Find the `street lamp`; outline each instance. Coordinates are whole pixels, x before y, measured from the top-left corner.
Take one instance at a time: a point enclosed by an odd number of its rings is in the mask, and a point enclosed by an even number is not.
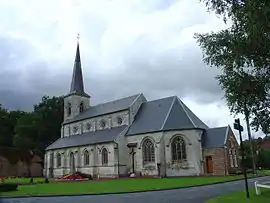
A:
[[[247,198],[250,198],[249,190],[248,186],[247,175],[246,167],[244,161],[245,159],[244,150],[242,136],[242,134],[241,134],[243,131],[243,126],[241,126],[239,117],[238,119],[235,119],[234,128],[235,129],[239,131],[240,141],[240,147],[242,158],[242,166],[244,174],[245,183],[246,195]]]

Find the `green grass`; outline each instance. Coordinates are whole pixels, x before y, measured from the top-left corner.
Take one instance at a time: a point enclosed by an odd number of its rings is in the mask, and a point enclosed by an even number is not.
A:
[[[27,185],[23,185],[19,186],[17,191],[11,192],[7,192],[1,194],[4,196],[22,196],[33,195],[56,194],[62,195],[67,194],[87,194],[108,193],[125,192],[150,190],[181,187],[199,185],[210,183],[220,182],[242,178],[242,176],[228,176],[226,177],[194,177],[172,178],[165,178],[161,179],[157,178],[141,179],[122,179],[102,181],[75,182],[52,182],[47,184]]]
[[[245,191],[238,192],[229,194],[227,195],[221,196],[208,200],[207,203],[243,203],[241,202],[250,203],[269,203],[270,201],[270,189],[261,189],[262,193],[261,195],[257,196],[255,193],[255,189],[250,189],[250,199],[246,199],[246,195]]]

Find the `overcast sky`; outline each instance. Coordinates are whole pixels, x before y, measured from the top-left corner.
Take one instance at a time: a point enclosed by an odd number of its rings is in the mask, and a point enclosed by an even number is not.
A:
[[[225,27],[222,20],[209,13],[204,5],[197,0],[78,0],[48,0],[44,1],[30,0],[0,0],[0,101],[6,108],[27,110],[31,109],[33,104],[38,102],[42,95],[61,95],[68,92],[70,83],[76,47],[77,33],[80,33],[80,39],[81,57],[86,91],[92,96],[92,104],[103,102],[142,92],[148,100],[175,95],[179,96],[194,113],[210,126],[217,126],[232,125],[234,118],[230,114],[223,99],[223,93],[214,77],[218,74],[218,71],[203,64],[201,51],[193,37],[195,32],[204,32],[217,31]]]

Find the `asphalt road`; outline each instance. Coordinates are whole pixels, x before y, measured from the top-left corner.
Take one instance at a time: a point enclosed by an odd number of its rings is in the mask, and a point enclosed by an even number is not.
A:
[[[138,193],[123,194],[105,195],[96,195],[74,196],[46,197],[16,198],[1,199],[0,202],[3,203],[49,203],[47,202],[56,203],[174,203],[178,202],[185,203],[205,203],[206,200],[212,197],[232,192],[243,190],[245,189],[243,180],[237,181],[219,184],[181,189],[170,190],[162,191],[157,191]],[[270,176],[267,177],[257,178],[249,180],[249,184],[253,190],[254,180],[265,181],[270,181]]]

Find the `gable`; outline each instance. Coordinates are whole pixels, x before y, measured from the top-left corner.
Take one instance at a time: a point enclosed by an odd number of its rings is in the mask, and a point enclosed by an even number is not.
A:
[[[127,135],[141,134],[150,132],[171,130],[192,129],[206,129],[209,127],[201,121],[189,108],[185,106],[181,100],[175,96],[164,98],[144,103],[143,103],[138,113],[135,117],[134,121],[131,125]]]
[[[63,122],[63,124],[66,124],[81,120],[83,120],[94,117],[112,113],[121,111],[126,110],[131,106],[138,96],[142,95],[141,94],[138,94],[134,95],[120,99],[105,103],[94,106],[91,106],[82,113],[71,119],[69,119]]]
[[[239,143],[238,143],[234,134],[234,133],[230,127],[229,126],[228,131],[226,142],[227,147],[232,148],[236,148],[234,147],[238,148],[239,147]]]
[[[228,132],[229,126],[224,126],[226,127],[209,128],[204,131],[202,139],[202,147],[205,148],[213,148],[224,147],[224,146],[226,143]]]

